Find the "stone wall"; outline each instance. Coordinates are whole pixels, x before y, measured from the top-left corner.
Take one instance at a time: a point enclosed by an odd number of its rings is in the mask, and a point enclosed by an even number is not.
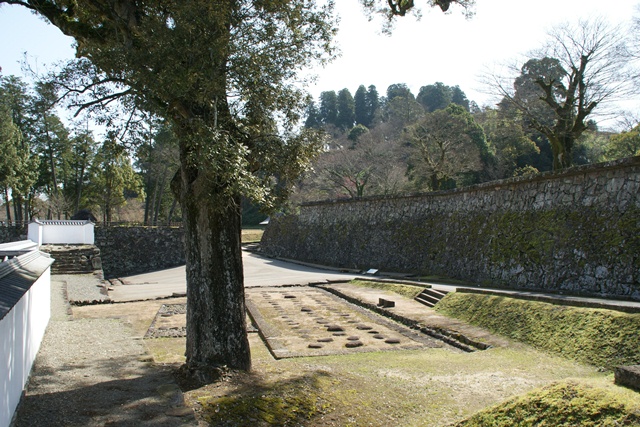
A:
[[[265,254],[340,267],[362,269],[376,268],[381,270],[445,276],[479,284],[511,288],[544,290],[579,294],[640,299],[640,156],[620,161],[579,167],[558,173],[545,173],[530,179],[510,179],[449,191],[391,198],[369,198],[302,204],[298,215],[272,218],[262,240],[262,249]]]
[[[8,243],[27,239],[27,225],[22,225],[18,226],[1,224],[0,227],[0,243]]]
[[[175,267],[185,264],[184,238],[184,230],[180,227],[136,227],[132,226],[112,227],[103,227],[98,224],[95,229],[95,244],[101,250],[102,266],[106,278],[110,278],[138,274]]]

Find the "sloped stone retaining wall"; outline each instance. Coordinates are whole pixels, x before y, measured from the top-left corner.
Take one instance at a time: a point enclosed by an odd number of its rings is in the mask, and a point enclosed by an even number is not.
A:
[[[165,269],[185,265],[184,236],[184,230],[180,227],[139,227],[133,226],[111,227],[103,227],[98,224],[95,229],[95,243],[101,252],[103,272],[106,278],[120,277]]]
[[[382,270],[446,276],[475,283],[510,288],[531,289],[623,298],[640,300],[640,156],[620,161],[579,167],[558,173],[545,173],[530,179],[510,179],[449,191],[393,198],[370,198],[312,203],[300,206],[299,215],[272,218],[262,239],[262,250],[266,254],[339,267],[362,269],[375,268]]]

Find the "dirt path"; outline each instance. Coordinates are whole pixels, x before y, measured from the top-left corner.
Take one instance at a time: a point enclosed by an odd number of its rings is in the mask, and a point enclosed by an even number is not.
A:
[[[15,427],[52,426],[174,426],[197,425],[192,410],[184,405],[183,395],[173,380],[170,371],[150,364],[150,358],[141,340],[135,337],[130,326],[121,320],[105,318],[93,319],[74,319],[68,313],[68,306],[65,300],[65,284],[52,276],[52,317],[46,332],[27,390],[15,419]]]

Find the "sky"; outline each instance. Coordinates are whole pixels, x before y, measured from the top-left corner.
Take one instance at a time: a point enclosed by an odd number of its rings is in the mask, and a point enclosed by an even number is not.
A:
[[[409,16],[399,19],[391,36],[382,35],[382,23],[379,19],[369,22],[357,0],[336,0],[338,14],[341,20],[337,43],[342,55],[325,68],[312,70],[318,77],[316,84],[307,88],[317,99],[321,91],[348,89],[354,94],[360,84],[376,86],[381,95],[391,83],[406,83],[415,95],[422,86],[440,82],[452,86],[459,85],[469,98],[481,106],[495,104],[495,98],[487,94],[479,80],[483,73],[499,64],[519,60],[523,64],[526,53],[541,46],[545,40],[545,34],[552,26],[584,18],[603,17],[613,24],[629,24],[633,16],[640,17],[640,0],[618,0],[612,3],[599,0],[476,0],[475,15],[469,19],[465,18],[458,7],[452,6],[450,13],[444,14],[439,9],[424,7],[421,21]],[[22,75],[20,63],[26,53],[28,62],[33,69],[44,70],[47,65],[74,57],[73,40],[21,7],[4,5],[0,9],[0,66],[4,75]]]

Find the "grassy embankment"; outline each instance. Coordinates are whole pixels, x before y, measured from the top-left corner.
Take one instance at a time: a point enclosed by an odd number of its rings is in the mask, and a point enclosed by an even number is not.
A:
[[[437,311],[486,328],[496,333],[565,357],[609,370],[617,366],[640,363],[640,314],[631,314],[610,310],[561,306],[547,303],[484,295],[456,293],[447,296],[438,304]],[[484,410],[455,426],[458,427],[505,426],[640,426],[640,408],[638,394],[609,384],[595,386],[586,382],[573,380],[555,383]]]
[[[242,242],[243,244],[250,243],[256,243],[260,241],[264,232],[264,228],[243,228],[241,236]]]
[[[436,306],[437,312],[486,328],[495,333],[574,360],[610,370],[618,366],[640,364],[640,313],[631,314],[612,310],[564,306],[541,302],[495,296],[466,293],[451,293]]]

